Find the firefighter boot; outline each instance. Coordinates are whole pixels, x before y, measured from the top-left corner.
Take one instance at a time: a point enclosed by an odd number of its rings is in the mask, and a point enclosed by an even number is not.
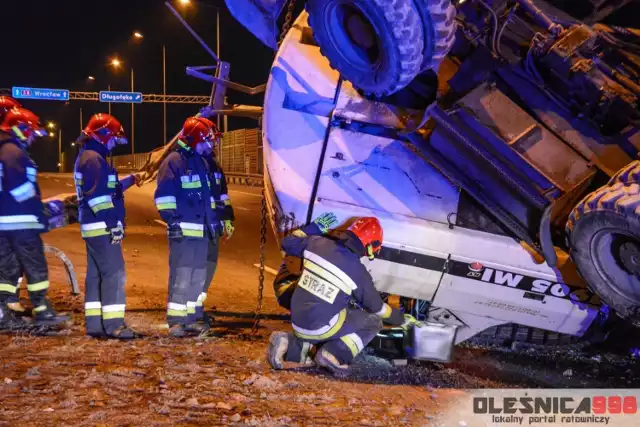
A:
[[[206,330],[201,326],[196,323],[192,324],[176,324],[170,325],[169,335],[174,338],[181,338],[197,336]]]
[[[60,325],[65,323],[69,320],[69,316],[63,315],[65,316],[57,315],[56,311],[52,308],[50,303],[46,300],[44,300],[43,303],[33,309],[34,315],[34,320],[37,325],[45,326],[55,326]]]
[[[279,370],[283,369],[283,365],[284,361],[289,345],[288,334],[283,332],[273,332],[270,337],[267,352],[267,358],[269,363],[273,369]]]
[[[334,376],[341,377],[347,376],[349,373],[349,366],[341,364],[339,360],[325,348],[321,348],[316,354],[315,359],[317,366],[324,368],[330,371]]]
[[[28,329],[29,325],[22,319],[16,316],[14,312],[8,307],[8,303],[5,301],[0,301],[0,331],[20,331]]]
[[[106,335],[107,338],[123,340],[131,340],[141,338],[143,337],[143,335],[135,331],[129,327],[125,323],[125,325],[119,327],[109,334]]]

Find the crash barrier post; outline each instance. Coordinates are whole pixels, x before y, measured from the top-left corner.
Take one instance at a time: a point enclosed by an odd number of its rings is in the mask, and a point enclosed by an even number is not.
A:
[[[80,295],[80,290],[75,271],[73,265],[71,261],[64,252],[52,246],[44,244],[44,252],[52,254],[61,260],[64,266],[71,289],[72,295]]]

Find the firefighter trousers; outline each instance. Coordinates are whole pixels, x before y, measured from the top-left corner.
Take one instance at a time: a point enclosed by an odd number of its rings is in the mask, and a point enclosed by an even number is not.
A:
[[[27,279],[27,288],[35,313],[46,310],[46,295],[49,287],[48,272],[48,267],[44,251],[43,243],[40,235],[31,231],[17,231],[12,233],[0,235],[0,301],[7,302],[16,301],[18,289],[18,282],[24,273]]]
[[[204,288],[207,274],[207,253],[208,239],[183,237],[182,239],[169,239],[169,262],[170,266],[169,283],[169,297],[167,311],[167,320],[170,327],[177,324],[187,325],[191,323],[195,317],[197,301]]]
[[[197,298],[195,316],[190,320],[195,321],[202,320],[204,312],[204,303],[207,297],[207,293],[210,287],[217,268],[219,253],[219,242],[220,236],[217,232],[213,235],[207,232],[206,276],[204,286]]]
[[[85,323],[87,335],[96,335],[111,334],[116,330],[124,325],[126,301],[125,286],[126,278],[125,265],[123,257],[121,244],[112,244],[109,234],[85,239],[87,255],[87,270],[85,284]]]
[[[341,311],[330,325],[314,331],[304,329],[297,327],[289,335],[286,360],[290,362],[303,363],[309,358],[321,347],[330,352],[342,364],[350,364],[355,357],[365,348],[382,328],[382,323],[378,316],[359,309],[349,308]]]

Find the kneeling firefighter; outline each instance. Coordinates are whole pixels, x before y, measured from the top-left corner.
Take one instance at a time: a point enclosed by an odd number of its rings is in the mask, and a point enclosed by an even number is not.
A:
[[[170,336],[181,337],[198,334],[206,330],[208,326],[197,318],[196,308],[203,292],[207,278],[207,255],[209,243],[216,234],[216,229],[220,224],[212,194],[209,165],[206,158],[211,155],[215,138],[213,123],[206,119],[198,117],[190,117],[185,122],[178,139],[176,147],[163,161],[158,172],[155,202],[160,215],[167,224],[169,244],[169,261],[170,267],[167,315]]]
[[[32,303],[35,323],[42,325],[57,325],[68,321],[67,316],[58,316],[46,297],[49,286],[48,267],[40,234],[48,230],[40,191],[37,181],[37,166],[30,157],[27,151],[37,137],[47,136],[47,132],[42,126],[38,117],[30,111],[22,108],[10,108],[5,114],[0,126],[0,322],[6,325],[19,323],[8,306],[9,302],[16,299],[17,286],[22,273],[26,275],[28,283],[27,289]]]
[[[400,326],[405,322],[402,312],[384,303],[374,286],[372,278],[360,260],[362,256],[374,258],[381,248],[383,239],[383,231],[378,219],[368,217],[359,219],[336,239],[325,236],[313,236],[299,237],[291,234],[283,239],[281,246],[286,255],[303,258],[303,271],[294,291],[291,303],[291,316],[293,333],[276,332],[271,335],[267,356],[270,365],[275,369],[282,369],[284,361],[308,364],[313,358],[318,366],[326,368],[337,374],[348,373],[348,366],[382,328],[381,320],[389,325]],[[353,300],[365,310],[350,307]]]
[[[120,181],[117,172],[106,160],[108,155],[116,146],[128,143],[121,124],[115,117],[107,114],[96,114],[91,118],[78,141],[82,148],[75,162],[74,175],[79,206],[79,219],[82,236],[86,243],[87,259],[87,270],[85,286],[85,323],[87,335],[99,338],[133,339],[141,336],[125,324],[126,295],[125,290],[126,275],[121,243],[124,237],[125,221],[124,191],[138,181],[137,175],[131,175]]]
[[[285,256],[273,283],[274,292],[278,305],[289,311],[291,310],[291,301],[299,279],[303,270],[303,258],[284,254]],[[323,214],[308,225],[299,229],[294,230],[292,234],[297,237],[302,238],[309,236],[317,236],[327,234],[330,228],[337,223],[337,219],[333,213],[328,212]]]

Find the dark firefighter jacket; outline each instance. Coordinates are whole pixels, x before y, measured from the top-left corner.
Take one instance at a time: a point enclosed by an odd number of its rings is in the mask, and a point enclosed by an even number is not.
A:
[[[157,188],[155,194],[155,203],[162,219],[170,226],[180,226],[185,237],[201,238],[205,236],[205,226],[212,235],[219,228],[221,219],[218,214],[217,205],[220,201],[215,199],[213,195],[213,186],[209,162],[186,145],[179,141],[175,150],[166,157],[159,168],[157,179]]]
[[[79,205],[79,220],[81,227],[82,238],[90,238],[109,234],[109,230],[118,226],[125,226],[125,209],[123,192],[130,187],[135,181],[132,175],[119,182],[117,171],[106,161],[109,152],[105,145],[91,139],[85,142],[76,160],[74,170],[74,176]]]
[[[299,337],[321,338],[324,334],[328,336],[343,324],[349,304],[352,299],[366,310],[387,320],[392,313],[391,307],[382,301],[370,275],[360,260],[360,254],[365,253],[362,244],[352,232],[346,232],[337,240],[323,236],[298,237],[292,234],[284,238],[281,245],[283,251],[288,255],[303,258],[303,270],[294,292],[291,303],[291,317],[294,330]]]
[[[27,152],[25,146],[15,138],[0,132],[0,234],[4,234],[24,230],[32,230],[38,233],[45,231],[46,225],[40,191],[37,181],[37,167]]]

